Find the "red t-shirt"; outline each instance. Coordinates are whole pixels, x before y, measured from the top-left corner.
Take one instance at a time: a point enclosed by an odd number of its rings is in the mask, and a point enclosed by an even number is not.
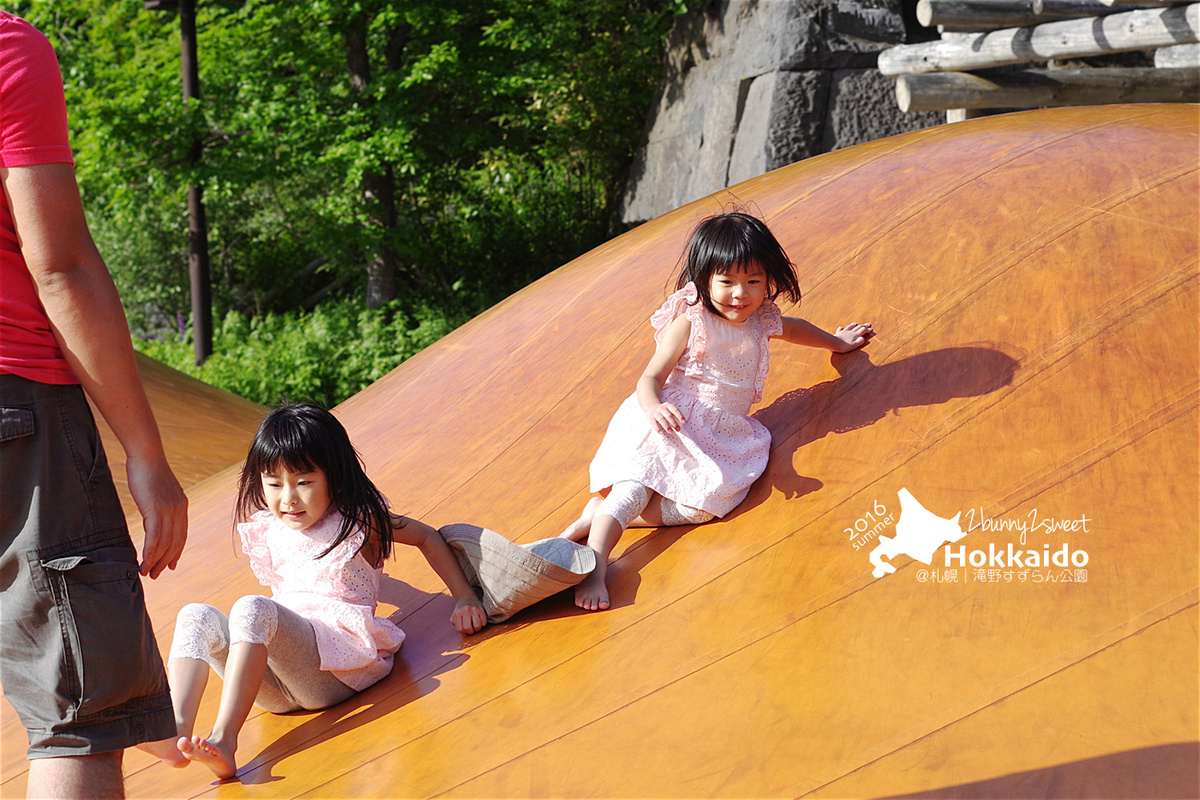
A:
[[[28,22],[0,10],[0,169],[52,163],[74,163],[68,139],[66,109],[60,68],[50,42]],[[0,373],[15,374],[44,384],[78,384],[55,338],[20,249],[6,195],[0,191]]]

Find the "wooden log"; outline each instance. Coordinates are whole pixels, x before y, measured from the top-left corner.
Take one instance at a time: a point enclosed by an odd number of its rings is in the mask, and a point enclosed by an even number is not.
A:
[[[1105,15],[1128,9],[1116,9],[1097,0],[919,0],[916,9],[917,20],[923,25],[953,32],[970,31],[982,31],[1034,25],[1054,20],[1087,16]]]
[[[1078,17],[1100,15],[1112,10],[1111,6],[1106,5],[1098,0],[1032,0],[1035,13],[1042,17],[1074,18]],[[1160,4],[1152,0],[1140,4],[1147,7],[1153,7]],[[1174,0],[1175,5],[1181,4],[1178,0]],[[1127,8],[1121,10],[1131,10]]]
[[[1057,21],[1026,28],[1013,28],[945,40],[898,46],[880,52],[878,62],[880,71],[889,77],[909,73],[973,70],[1036,61],[1094,56],[1126,51],[1151,49],[1200,41],[1200,2],[1163,9],[1142,9],[1097,17]]]
[[[918,22],[927,27],[940,26],[953,29],[975,29],[980,30],[1028,25],[1046,21],[1038,17],[1034,9],[1034,0],[918,0],[916,11]]]
[[[965,73],[941,73],[902,75],[896,81],[896,96],[899,107],[905,112],[999,108],[1019,109],[1146,102],[1151,103],[1200,101],[1200,71],[1145,68],[1107,68],[1045,71],[1013,71],[984,76]]]
[[[946,122],[949,123],[961,122],[981,116],[980,111],[975,109],[954,108],[946,110]]]
[[[1200,69],[1200,44],[1189,44],[1177,45],[1156,50],[1154,54],[1154,67],[1164,69],[1172,69],[1181,68]]]
[[[1132,7],[1163,7],[1179,5],[1179,0],[1101,0],[1105,5],[1121,7],[1127,8]]]

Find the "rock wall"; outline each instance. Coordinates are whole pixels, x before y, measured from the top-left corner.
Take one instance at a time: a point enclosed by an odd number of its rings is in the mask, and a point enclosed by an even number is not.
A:
[[[943,113],[905,114],[896,105],[893,82],[876,69],[876,54],[890,45],[937,35],[922,31],[900,0],[708,0],[680,17],[669,36],[663,79],[648,120],[644,143],[636,156],[618,215],[623,226],[633,225],[731,185],[819,153],[944,122]]]

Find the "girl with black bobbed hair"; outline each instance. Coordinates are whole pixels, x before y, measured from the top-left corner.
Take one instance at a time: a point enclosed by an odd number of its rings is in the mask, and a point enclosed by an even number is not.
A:
[[[457,600],[450,621],[461,634],[472,634],[486,625],[484,608],[442,536],[430,526],[392,513],[384,496],[369,479],[344,427],[329,410],[297,403],[275,409],[262,421],[241,471],[235,513],[242,548],[258,581],[271,589],[271,597],[252,595],[237,599],[227,616],[211,605],[195,603],[184,606],[178,615],[167,668],[179,738],[140,746],[177,768],[200,761],[222,780],[236,775],[237,738],[253,704],[275,713],[326,708],[354,696],[388,675],[405,635],[392,621],[375,616],[382,568],[395,543],[417,546]],[[206,738],[192,734],[211,666],[225,681],[213,731]]]
[[[655,353],[639,380],[635,392],[619,407],[590,466],[591,491],[602,494],[590,500],[579,518],[560,535],[575,541],[585,539],[596,554],[597,568],[576,587],[576,605],[589,610],[606,609],[610,603],[606,579],[607,559],[626,527],[700,524],[734,510],[766,467],[771,441],[769,430],[748,415],[753,404],[760,401],[769,365],[769,338],[846,353],[862,346],[873,333],[870,323],[852,323],[829,333],[800,318],[783,316],[773,300],[782,294],[796,304],[802,298],[793,263],[769,228],[755,216],[736,211],[705,218],[692,234],[674,292],[651,318],[657,344]]]

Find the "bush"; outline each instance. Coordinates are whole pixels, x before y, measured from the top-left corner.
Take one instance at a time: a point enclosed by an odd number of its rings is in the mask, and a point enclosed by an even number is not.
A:
[[[394,303],[372,310],[364,310],[361,298],[325,302],[310,313],[294,312],[252,318],[231,310],[214,332],[214,352],[201,367],[195,366],[191,337],[172,335],[157,341],[134,340],[137,350],[203,381],[268,406],[281,400],[308,401],[331,407],[353,395],[467,320],[448,318],[444,313],[427,307],[406,311]]]

